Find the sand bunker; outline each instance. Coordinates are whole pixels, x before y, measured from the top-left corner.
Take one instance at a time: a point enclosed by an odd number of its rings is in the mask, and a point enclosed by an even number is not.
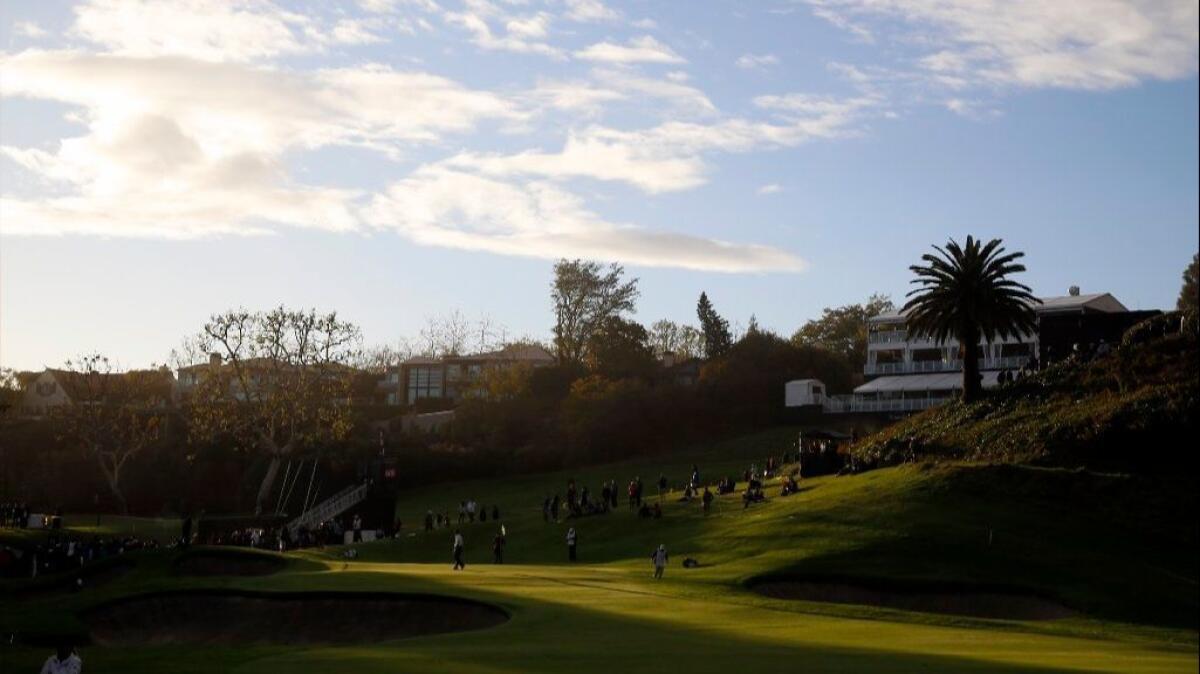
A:
[[[846,582],[832,582],[813,580],[771,580],[753,584],[752,589],[760,594],[780,599],[878,606],[908,611],[1011,620],[1049,620],[1073,617],[1076,612],[1054,601],[1032,595],[1012,592],[962,587],[873,587]]]
[[[439,596],[353,593],[249,593],[225,591],[194,591],[144,595],[102,605],[80,616],[89,629],[91,642],[101,645],[188,644],[345,644],[366,643],[492,627],[509,620],[507,613],[496,607],[468,600]]]
[[[286,565],[286,560],[279,556],[233,550],[215,550],[203,550],[187,553],[175,562],[174,569],[176,574],[194,576],[261,576],[273,574],[283,569]]]
[[[133,560],[116,559],[95,563],[84,567],[73,573],[63,573],[39,581],[15,591],[14,597],[18,599],[26,599],[81,590],[86,590],[105,585],[123,576],[135,567]],[[82,587],[76,584],[79,578],[83,579]]]

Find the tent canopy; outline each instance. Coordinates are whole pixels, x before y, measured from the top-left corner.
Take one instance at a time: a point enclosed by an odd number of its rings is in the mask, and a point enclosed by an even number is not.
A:
[[[915,392],[961,390],[962,376],[959,372],[887,376],[877,378],[858,387],[854,390],[854,394],[896,392]],[[982,384],[984,388],[992,388],[998,385],[998,371],[986,371],[982,373]]]

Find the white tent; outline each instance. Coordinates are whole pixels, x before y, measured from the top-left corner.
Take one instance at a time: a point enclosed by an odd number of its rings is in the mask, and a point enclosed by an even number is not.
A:
[[[854,390],[855,394],[895,393],[961,390],[962,375],[959,371],[958,372],[940,373],[879,377],[858,387]],[[982,384],[984,388],[992,388],[997,386],[999,371],[986,371],[982,373]]]

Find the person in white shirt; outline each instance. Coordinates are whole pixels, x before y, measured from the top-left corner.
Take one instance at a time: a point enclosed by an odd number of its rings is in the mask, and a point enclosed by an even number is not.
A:
[[[570,527],[566,535],[566,539],[568,550],[568,557],[569,561],[573,562],[577,560],[576,551],[577,537],[576,530],[572,527]]]
[[[49,657],[44,664],[40,674],[80,674],[82,667],[82,662],[78,655],[74,654],[72,647],[68,645],[60,645],[57,649],[56,654]]]
[[[657,580],[662,578],[669,557],[664,545],[660,544],[656,550],[652,554],[652,558],[654,566],[654,576]]]
[[[456,528],[453,543],[454,570],[460,570],[465,569],[464,553],[465,543],[464,539],[461,533]]]

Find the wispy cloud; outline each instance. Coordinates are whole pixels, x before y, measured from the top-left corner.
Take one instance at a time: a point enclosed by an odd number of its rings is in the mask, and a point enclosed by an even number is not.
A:
[[[191,0],[184,2],[169,0],[91,0],[76,7],[72,34],[106,48],[111,53],[136,57],[179,56],[203,60],[245,62],[285,55],[320,51],[337,44],[361,44],[378,40],[369,27],[370,21],[345,19],[332,23],[283,8],[267,0]]]
[[[920,68],[931,74],[931,81],[961,86],[998,86],[1100,90],[1132,86],[1147,80],[1172,80],[1196,74],[1200,8],[1194,0],[1007,0],[1003,2],[979,2],[967,0],[808,0],[818,15],[844,27],[869,18],[879,18],[908,27],[908,31],[889,33],[903,46],[925,52],[916,58]]]
[[[762,196],[774,194],[781,192],[783,188],[777,183],[769,183],[761,186],[756,190],[756,194]]]
[[[777,248],[715,240],[678,233],[661,232],[627,224],[606,221],[584,207],[580,199],[553,184],[539,181],[524,183],[503,181],[443,166],[427,166],[393,185],[383,194],[376,196],[366,211],[366,221],[379,228],[397,231],[420,244],[549,259],[566,256],[621,260],[631,264],[727,272],[799,271],[805,265],[801,259]]]
[[[574,53],[576,57],[586,60],[620,64],[643,63],[674,64],[686,63],[685,59],[669,47],[648,35],[631,38],[625,45],[608,42],[596,43]]]
[[[754,69],[777,65],[780,59],[774,54],[754,54],[748,53],[740,56],[735,63],[739,68],[748,69]]]
[[[48,35],[47,31],[34,21],[19,21],[13,24],[13,33],[22,37],[34,39],[44,37]]]

